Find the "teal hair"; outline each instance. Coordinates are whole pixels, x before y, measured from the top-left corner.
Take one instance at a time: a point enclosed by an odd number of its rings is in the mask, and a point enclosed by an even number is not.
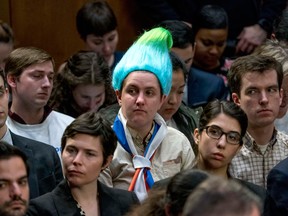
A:
[[[121,90],[123,81],[131,72],[138,71],[147,71],[153,73],[158,79],[161,86],[162,91],[164,95],[168,95],[170,91],[172,83],[172,64],[169,55],[169,49],[172,47],[173,43],[172,37],[169,31],[161,27],[158,27],[144,33],[127,51],[121,60],[116,66],[113,73],[112,85],[115,90]]]

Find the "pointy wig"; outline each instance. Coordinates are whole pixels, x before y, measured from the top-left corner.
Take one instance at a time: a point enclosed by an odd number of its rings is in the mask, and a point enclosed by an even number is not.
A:
[[[131,72],[140,71],[145,71],[153,73],[158,79],[161,86],[162,91],[164,95],[168,95],[170,91],[172,83],[172,66],[171,61],[169,55],[169,50],[172,46],[173,42],[172,37],[169,31],[161,27],[158,27],[144,33],[127,51],[120,61],[116,66],[113,73],[112,85],[115,90],[121,90],[123,81]]]

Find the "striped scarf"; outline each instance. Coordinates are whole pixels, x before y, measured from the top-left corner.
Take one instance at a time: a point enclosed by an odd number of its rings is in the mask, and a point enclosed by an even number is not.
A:
[[[127,121],[123,115],[121,108],[115,120],[113,125],[113,129],[116,134],[118,141],[125,150],[130,154],[132,158],[132,162],[135,172],[129,188],[130,191],[134,191],[138,197],[139,200],[142,201],[147,197],[147,191],[153,186],[154,182],[153,178],[150,171],[151,167],[151,162],[156,151],[167,133],[167,127],[165,122],[162,117],[157,113],[154,118],[155,124],[154,130],[149,142],[146,147],[144,152],[144,156],[138,154],[136,149],[131,135],[127,127]]]

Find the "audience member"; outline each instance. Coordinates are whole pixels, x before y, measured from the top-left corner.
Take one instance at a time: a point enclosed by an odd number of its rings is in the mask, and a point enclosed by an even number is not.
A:
[[[67,215],[86,215],[117,216],[124,215],[132,205],[139,202],[135,194],[124,190],[109,188],[98,181],[98,177],[101,171],[107,167],[111,161],[117,144],[117,139],[108,122],[103,119],[100,115],[94,112],[88,112],[81,115],[68,126],[64,132],[61,145],[62,149],[61,155],[65,179],[51,192],[37,198],[31,200],[28,212],[28,215],[62,216]]]
[[[192,24],[193,27],[196,14],[204,5],[211,4],[216,4],[224,8],[228,15],[229,21],[229,29],[227,45],[225,53],[225,56],[233,57],[235,54],[248,53],[252,52],[254,48],[263,43],[268,35],[268,39],[272,31],[273,21],[281,15],[281,13],[286,6],[287,2],[286,0],[274,0],[258,1],[256,2],[248,0],[233,0],[217,1],[217,2],[210,0],[206,1],[190,0],[181,1],[165,0],[137,0],[143,14],[149,14],[148,20],[152,18],[157,23],[166,20],[181,20]]]
[[[197,186],[205,180],[208,179],[209,175],[205,172],[198,170],[189,169],[178,173],[173,177],[172,178],[168,184],[166,192],[165,205],[165,215],[168,216],[177,216],[182,214],[184,206],[188,197],[197,187]]]
[[[288,47],[284,42],[280,42],[276,40],[266,40],[266,42],[260,46],[256,48],[253,54],[257,55],[261,55],[270,56],[274,57],[277,61],[281,63],[283,69],[283,73],[284,75],[281,87],[283,90],[283,94],[282,103],[281,103],[279,112],[276,120],[275,121],[275,126],[278,130],[288,134],[288,130],[287,126],[288,122],[288,116],[287,112],[288,106]]]
[[[197,154],[197,149],[194,142],[192,131],[198,126],[199,118],[201,110],[191,109],[182,103],[183,94],[184,94],[185,83],[187,76],[187,70],[184,64],[177,56],[177,55],[172,52],[171,51],[170,55],[172,63],[173,72],[172,77],[172,86],[169,94],[166,98],[164,102],[158,111],[158,112],[163,118],[166,122],[167,125],[179,130],[189,139],[190,143],[195,154]]]
[[[244,187],[238,183],[234,181],[224,180],[220,178],[211,177],[199,185],[188,198],[184,207],[183,216],[195,216],[193,215],[202,216],[260,216],[261,203],[257,197]]]
[[[159,25],[164,28],[165,28],[171,32],[173,40],[173,46],[171,50],[176,54],[186,63],[187,69],[189,72],[187,83],[187,86],[184,93],[183,100],[190,107],[194,108],[199,107],[216,98],[223,99],[227,97],[225,91],[227,91],[223,80],[219,77],[213,74],[208,73],[204,73],[203,71],[194,70],[194,71],[191,70],[191,66],[193,62],[194,52],[195,47],[194,46],[195,43],[191,27],[184,23],[180,21],[172,20],[168,20],[160,23]]]
[[[62,71],[56,74],[56,77],[49,104],[53,109],[60,112],[75,118],[87,111],[93,111],[97,112],[101,107],[105,107],[110,104],[116,103],[116,97],[111,84],[111,75],[109,67],[103,58],[94,52],[80,51],[69,58]]]
[[[182,132],[189,140],[195,154],[197,154],[197,150],[195,147],[192,131],[196,128],[198,123],[201,110],[193,110],[188,107],[182,103],[182,99],[185,85],[185,81],[187,76],[187,70],[183,62],[172,52],[170,52],[170,56],[172,63],[173,72],[172,79],[172,86],[169,94],[166,98],[164,102],[158,112],[164,119],[167,125],[176,129]],[[100,114],[106,118],[112,125],[114,121],[120,108],[120,104],[115,104],[100,110]]]
[[[265,216],[281,216],[288,215],[288,205],[287,207],[288,199],[288,184],[287,179],[288,175],[287,170],[288,162],[288,158],[287,158],[277,164],[269,173],[267,180],[267,198],[265,204]]]
[[[231,89],[233,101],[243,109],[248,118],[248,128],[243,140],[244,144],[238,154],[234,157],[230,166],[230,174],[234,177],[251,182],[258,185],[266,187],[266,183],[268,172],[278,163],[288,156],[288,149],[287,144],[288,140],[288,136],[283,133],[276,130],[274,122],[278,115],[283,95],[281,88],[283,77],[282,65],[272,57],[264,56],[248,55],[250,56],[241,57],[235,60],[232,65],[228,74],[228,82]]]
[[[5,68],[5,62],[8,56],[12,51],[14,46],[14,35],[12,30],[10,26],[6,23],[1,20],[0,21],[0,70]]]
[[[227,179],[231,178],[229,171],[228,172],[229,165],[234,157],[241,148],[243,144],[242,138],[245,135],[248,123],[247,117],[243,110],[239,106],[232,102],[215,100],[215,101],[208,103],[205,107],[200,118],[199,124],[199,128],[195,129],[194,133],[195,141],[198,146],[198,155],[194,163],[194,167],[207,172]],[[266,193],[265,189],[257,185],[238,179],[233,179],[239,182],[261,198],[261,199],[264,204]]]
[[[198,69],[203,71],[226,76],[227,71],[223,70],[224,63],[224,59],[222,57],[224,50],[226,46],[226,42],[228,33],[228,19],[227,14],[223,8],[219,6],[215,5],[205,5],[197,14],[196,18],[193,24],[193,33],[194,31],[196,45],[194,59],[192,69]]]
[[[3,141],[0,141],[0,203],[0,216],[25,216],[28,207],[29,201],[29,190],[28,181],[29,169],[27,161],[27,156],[17,148]]]
[[[208,174],[199,170],[187,169],[189,170],[184,170],[176,174],[171,178],[169,178],[155,182],[153,187],[148,193],[148,198],[144,200],[142,204],[134,208],[127,216],[176,216],[181,215],[186,200],[192,191],[203,181],[208,178]]]
[[[170,91],[172,82],[172,66],[168,51],[171,47],[173,42],[170,32],[163,28],[159,27],[144,33],[129,49],[115,68],[113,75],[112,83],[116,93],[121,108],[114,122],[113,129],[117,136],[119,144],[116,149],[113,159],[110,165],[101,175],[101,180],[111,187],[127,189],[131,191],[135,191],[140,201],[142,201],[146,198],[148,189],[152,187],[155,181],[172,176],[180,171],[191,167],[194,154],[188,139],[182,133],[177,130],[167,126],[164,120],[157,112],[163,103]]]
[[[7,120],[8,127],[13,133],[51,145],[57,150],[58,154],[60,154],[60,143],[63,132],[68,124],[72,122],[73,118],[55,111],[48,107],[47,105],[53,86],[54,66],[54,62],[51,56],[43,50],[32,47],[24,47],[13,50],[6,61],[5,70],[7,77],[7,81],[11,90],[12,96],[12,101],[9,107],[9,116]]]
[[[124,53],[122,52],[116,51],[116,49],[118,42],[117,19],[112,9],[106,1],[101,0],[99,1],[89,1],[83,5],[77,14],[76,19],[76,23],[78,32],[85,43],[87,50],[93,51],[99,53],[107,62],[112,72],[116,65],[122,57]]]
[[[287,45],[288,41],[288,9],[286,8],[283,12],[279,20],[279,22],[275,22],[273,36],[272,38],[274,38],[278,40],[279,41],[285,42]]]
[[[52,191],[55,187],[63,178],[61,163],[56,151],[52,146],[36,141],[23,137],[17,135],[11,132],[7,127],[6,122],[8,114],[8,102],[9,94],[5,78],[3,71],[0,71],[0,110],[2,114],[0,116],[0,140],[8,143],[17,147],[25,154],[27,158],[27,162],[30,168],[29,174],[29,178],[30,198],[34,198],[46,193]]]

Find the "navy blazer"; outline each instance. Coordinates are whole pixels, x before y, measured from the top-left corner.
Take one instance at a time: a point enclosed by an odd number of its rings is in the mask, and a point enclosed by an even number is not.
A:
[[[63,178],[61,163],[58,155],[56,151],[52,146],[30,139],[20,136],[15,134],[10,131],[12,139],[13,145],[17,147],[24,152],[28,159],[27,162],[29,166],[29,177],[28,177],[30,192],[30,199],[35,198],[41,195],[53,190]]]
[[[280,162],[269,172],[267,180],[267,197],[265,203],[264,215],[267,216],[284,216],[288,215],[288,158],[287,158]]]
[[[77,208],[77,203],[72,196],[70,189],[67,182],[64,179],[53,191],[30,201],[29,208],[27,214],[29,216],[37,216],[41,215],[46,216],[81,216],[79,208]],[[135,193],[119,189],[111,188],[108,187],[98,181],[99,204],[100,208],[100,216],[121,216],[126,214],[132,206],[134,204],[139,204],[138,198]]]
[[[224,81],[222,78],[214,74],[209,73],[204,71],[197,68],[192,67],[190,70],[187,83],[188,97],[188,106],[191,107],[205,106],[208,102],[212,101],[217,98],[217,99],[222,100],[227,100],[229,93],[229,89],[225,86]]]

